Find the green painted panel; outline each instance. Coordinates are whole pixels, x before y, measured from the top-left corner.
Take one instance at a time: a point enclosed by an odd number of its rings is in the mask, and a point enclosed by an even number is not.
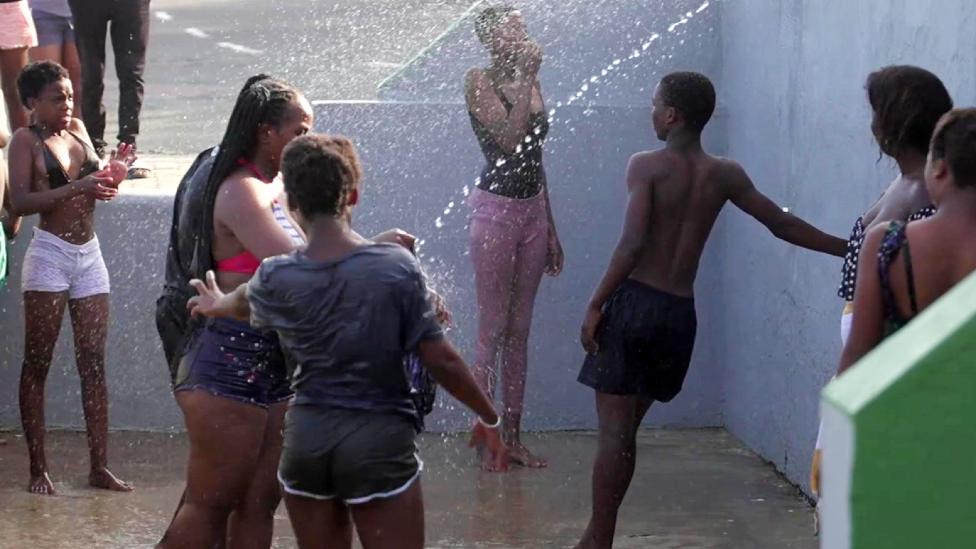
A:
[[[971,276],[823,391],[824,403],[849,416],[855,426],[853,476],[851,490],[851,548],[976,547],[973,495],[976,489],[976,278]]]

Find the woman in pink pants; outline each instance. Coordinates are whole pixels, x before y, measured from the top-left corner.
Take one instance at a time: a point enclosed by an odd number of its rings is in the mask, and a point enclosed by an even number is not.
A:
[[[549,125],[537,78],[542,56],[540,46],[529,40],[521,13],[511,7],[489,7],[478,16],[476,23],[478,37],[491,54],[491,66],[469,70],[465,80],[466,99],[472,126],[487,162],[471,198],[470,244],[476,277],[479,318],[478,348],[474,370],[476,381],[493,398],[497,365],[502,369],[503,434],[511,452],[511,462],[530,467],[544,467],[546,462],[532,454],[519,440],[527,366],[527,347],[534,302],[543,272],[556,276],[562,270],[563,254],[552,217],[542,159],[542,147]]]

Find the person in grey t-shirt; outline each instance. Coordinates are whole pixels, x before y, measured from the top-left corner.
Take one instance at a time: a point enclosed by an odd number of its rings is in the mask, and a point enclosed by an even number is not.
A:
[[[200,294],[188,302],[193,315],[249,320],[253,328],[274,329],[296,365],[292,380],[295,397],[286,415],[283,450],[278,476],[285,492],[285,501],[299,546],[310,546],[332,539],[351,549],[353,523],[364,546],[421,549],[424,543],[423,508],[419,477],[422,466],[415,445],[417,411],[412,401],[403,357],[414,351],[440,385],[477,414],[471,443],[488,449],[487,468],[498,471],[508,467],[508,451],[499,434],[500,417],[438,325],[418,260],[399,246],[371,243],[350,228],[351,211],[359,199],[360,164],[352,143],[344,137],[306,136],[294,140],[283,150],[282,173],[289,204],[295,205],[310,238],[306,249],[265,260],[249,283],[226,295],[219,290],[212,272],[202,281],[191,282]]]

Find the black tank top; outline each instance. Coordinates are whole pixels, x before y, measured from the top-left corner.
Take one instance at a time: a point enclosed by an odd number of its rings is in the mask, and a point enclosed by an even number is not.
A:
[[[545,180],[542,145],[548,133],[550,126],[545,112],[534,113],[530,115],[526,136],[514,153],[509,154],[496,142],[484,124],[469,110],[469,117],[475,134],[487,163],[476,186],[482,190],[510,198],[523,199],[534,197],[542,190]],[[509,113],[513,106],[492,80],[492,88]]]

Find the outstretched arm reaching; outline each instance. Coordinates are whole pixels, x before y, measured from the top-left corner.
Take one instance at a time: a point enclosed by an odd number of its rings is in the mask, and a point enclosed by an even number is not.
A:
[[[594,353],[598,350],[595,338],[595,334],[602,315],[602,307],[616,288],[626,280],[636,267],[648,235],[650,214],[652,207],[652,195],[651,182],[646,180],[646,170],[641,166],[642,160],[640,156],[633,156],[628,164],[626,179],[629,193],[622,232],[613,252],[608,268],[593,294],[588,305],[581,331],[581,342],[587,353]]]
[[[192,297],[187,304],[187,308],[191,310],[191,315],[195,317],[201,316],[213,318],[229,318],[241,321],[248,321],[250,316],[250,307],[246,296],[247,284],[241,284],[233,291],[227,294],[223,293],[217,284],[214,272],[209,270],[206,275],[206,282],[196,279],[191,280],[190,284],[197,290],[199,295]]]
[[[783,210],[767,197],[755,188],[754,184],[741,166],[733,163],[728,180],[729,188],[729,198],[739,209],[753,217],[769,229],[777,238],[801,247],[843,258],[846,252],[846,241],[823,232],[801,219]]]

